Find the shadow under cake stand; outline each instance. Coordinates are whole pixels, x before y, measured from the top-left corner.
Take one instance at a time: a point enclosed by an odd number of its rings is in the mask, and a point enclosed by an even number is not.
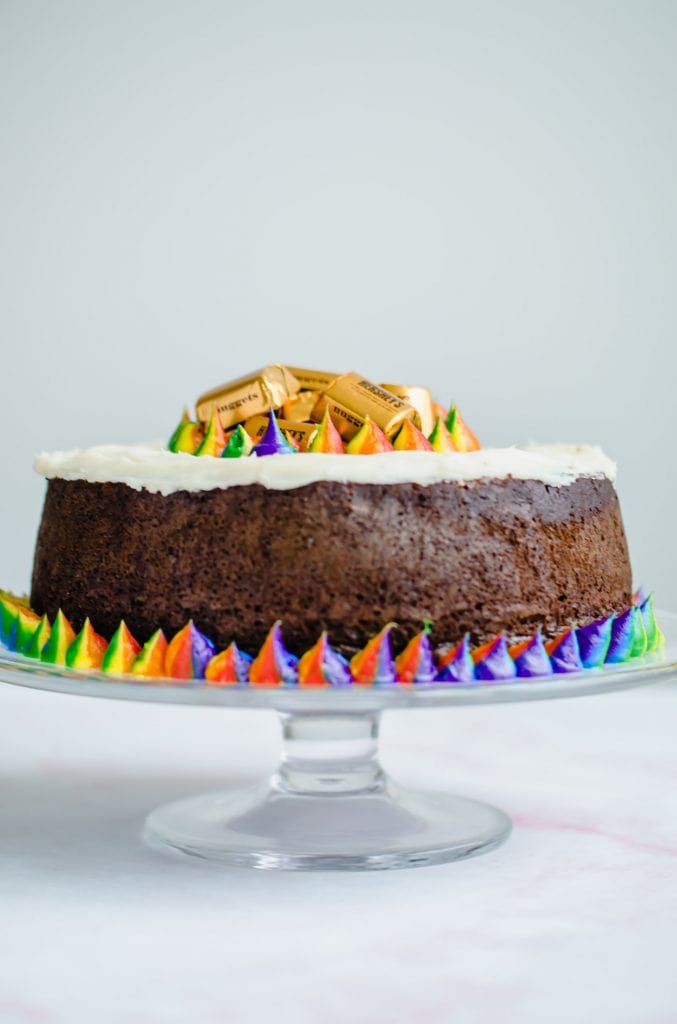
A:
[[[203,682],[153,681],[91,673],[44,665],[0,648],[0,679],[12,684],[63,693],[119,699],[277,711],[282,723],[283,751],[279,766],[269,779],[249,789],[223,791],[180,800],[153,810],[145,822],[144,837],[151,846],[242,866],[276,869],[387,869],[441,863],[478,854],[498,846],[510,835],[511,820],[500,810],[482,802],[442,792],[405,789],[382,770],[377,756],[380,716],[386,710],[523,701],[600,694],[677,677],[677,615],[661,612],[658,617],[667,639],[663,650],[628,663],[537,679],[490,682],[333,688],[208,686]]]

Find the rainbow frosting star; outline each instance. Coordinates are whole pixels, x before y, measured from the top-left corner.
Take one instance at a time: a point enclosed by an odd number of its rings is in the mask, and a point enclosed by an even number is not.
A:
[[[205,679],[209,685],[225,686],[245,684],[249,682],[249,669],[253,660],[251,656],[240,650],[236,642],[231,642],[226,649],[213,657],[209,662],[205,670]]]
[[[157,629],[143,647],[133,662],[131,668],[131,674],[146,678],[151,677],[157,678],[165,675],[166,656],[168,645],[166,637],[162,629]]]
[[[394,451],[393,446],[380,428],[367,416],[362,426],[346,446],[346,454],[353,455],[368,455]]]
[[[352,682],[349,664],[345,658],[333,649],[329,643],[327,631],[323,631],[316,644],[303,654],[298,663],[298,682],[300,686],[343,686],[348,685]]]
[[[453,404],[449,411],[446,421],[446,426],[450,434],[456,450],[460,452],[470,452],[482,449],[481,448],[480,442],[464,421],[457,407]]]
[[[298,450],[285,436],[279,426],[273,409],[271,408],[269,414],[269,420],[266,430],[252,451],[252,455],[259,457],[265,456],[280,455],[298,454]]]
[[[540,631],[510,647],[503,633],[473,649],[468,635],[435,657],[430,637],[430,622],[394,658],[391,640],[394,623],[387,623],[350,661],[331,646],[326,630],[315,643],[298,658],[283,645],[281,620],[273,625],[256,655],[243,651],[232,641],[221,653],[191,620],[168,643],[162,629],[157,629],[141,648],[123,620],[109,642],[95,631],[88,617],[77,635],[63,611],[59,610],[52,624],[46,615],[40,617],[25,601],[0,590],[0,642],[13,653],[48,664],[146,680],[203,680],[209,685],[333,687],[383,685],[479,684],[483,682],[546,678],[553,674],[568,674],[636,660],[660,650],[665,640],[656,620],[652,595],[637,594],[630,609],[577,627],[569,627],[545,643]]]
[[[395,623],[387,623],[377,635],[373,637],[361,651],[354,655],[350,662],[350,670],[355,684],[360,685],[390,684],[396,681],[396,669],[393,657],[390,635]]]
[[[249,681],[252,686],[278,686],[296,684],[298,676],[297,669],[298,659],[287,650],[283,642],[281,628],[281,621],[277,621],[271,628],[257,656],[252,662],[249,669]]]
[[[29,646],[33,636],[41,624],[41,617],[30,609],[23,606],[18,606],[15,624],[15,631],[14,642],[18,651],[23,653]]]
[[[200,423],[191,420],[189,416],[188,412],[185,408],[182,418],[169,440],[167,446],[169,451],[176,453],[183,452],[189,454],[194,454],[200,445],[204,434],[204,429]]]
[[[101,668],[104,673],[120,675],[130,672],[133,664],[141,649],[140,645],[128,629],[126,622],[122,621],[112,638],[104,655]]]
[[[515,663],[510,656],[507,642],[504,634],[500,633],[494,639],[474,650],[472,657],[475,665],[476,679],[497,680],[514,678],[517,674],[517,669]]]
[[[89,669],[94,670],[102,667],[104,656],[108,647],[107,641],[95,631],[91,624],[90,619],[86,618],[82,629],[68,648],[66,656],[66,663],[68,667],[80,669]]]
[[[312,453],[333,454],[345,454],[345,448],[341,436],[332,419],[328,407],[324,413],[322,420],[310,443],[308,451]]]
[[[185,680],[200,679],[204,678],[205,670],[215,653],[215,644],[197,628],[191,619],[187,625],[178,632],[169,643],[165,656],[165,673],[169,678]]]
[[[553,668],[544,645],[540,629],[528,639],[519,644],[510,647],[509,652],[511,658],[514,662],[517,676],[526,678],[547,676],[553,673]]]
[[[435,679],[437,672],[428,630],[424,629],[410,640],[406,647],[395,660],[397,683],[426,683],[431,682]]]
[[[439,659],[436,681],[447,683],[470,683],[476,679],[475,666],[471,651],[470,636],[467,632],[459,643]]]
[[[215,408],[213,408],[204,437],[194,453],[197,456],[205,456],[220,457],[227,445],[227,440],[225,436],[221,422]]]
[[[439,453],[448,452],[456,452],[457,450],[451,434],[447,428],[442,417],[439,414],[436,418],[434,426],[429,438],[430,444],[433,450]]]
[[[43,615],[37,628],[33,634],[27,647],[21,652],[30,658],[40,659],[43,651],[51,636],[51,625],[47,616]]]
[[[238,425],[232,433],[222,453],[222,458],[238,458],[250,455],[254,447],[252,439],[242,425]]]
[[[421,431],[415,426],[411,420],[405,420],[395,439],[393,446],[395,450],[433,451],[433,446]]]
[[[566,629],[563,633],[546,644],[546,651],[550,659],[552,667],[554,673],[563,673],[576,672],[582,669],[582,664],[576,630]]]
[[[65,665],[66,663],[68,649],[76,638],[75,632],[63,612],[59,609],[51,630],[49,638],[41,652],[41,659],[44,663],[56,665]]]

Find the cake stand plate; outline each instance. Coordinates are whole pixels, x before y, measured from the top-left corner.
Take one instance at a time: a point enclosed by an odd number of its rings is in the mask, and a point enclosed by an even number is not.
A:
[[[0,647],[0,679],[12,684],[70,694],[135,700],[274,710],[282,721],[283,753],[279,766],[270,779],[247,790],[219,792],[181,800],[154,810],[145,821],[144,838],[152,847],[249,867],[281,869],[383,869],[442,863],[490,850],[508,838],[512,823],[502,811],[483,803],[446,793],[407,790],[384,774],[377,757],[379,720],[385,710],[519,701],[601,694],[677,677],[677,615],[660,611],[657,617],[667,637],[663,650],[623,665],[537,679],[465,684],[430,684],[335,688],[218,686],[164,679],[138,681],[133,677],[118,677],[39,664]]]

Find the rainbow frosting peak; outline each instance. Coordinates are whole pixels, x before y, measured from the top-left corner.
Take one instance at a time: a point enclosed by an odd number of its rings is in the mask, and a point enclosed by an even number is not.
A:
[[[515,663],[510,656],[505,634],[501,633],[492,640],[476,649],[473,653],[476,678],[486,680],[498,680],[514,678],[517,674],[517,669]]]
[[[288,441],[279,426],[273,409],[271,408],[269,414],[269,420],[266,430],[253,450],[252,454],[259,457],[265,456],[298,454],[297,448]]]
[[[240,650],[236,642],[231,642],[226,649],[213,657],[208,664],[205,670],[205,679],[209,685],[220,686],[245,685],[249,680],[249,670],[253,660],[251,656]]]
[[[350,661],[331,646],[326,630],[299,659],[284,646],[281,620],[272,626],[256,656],[241,650],[233,640],[221,653],[192,621],[178,631],[169,644],[162,629],[157,629],[141,648],[123,620],[109,642],[95,631],[88,617],[78,635],[61,609],[52,624],[46,614],[41,617],[24,601],[0,590],[0,629],[4,646],[19,655],[48,664],[151,681],[205,681],[209,686],[282,686],[329,687],[385,685],[478,684],[485,682],[547,678],[552,675],[598,670],[604,666],[629,662],[660,650],[665,640],[656,620],[652,595],[639,594],[630,609],[562,632],[545,643],[540,631],[510,646],[502,633],[474,649],[467,633],[454,647],[442,647],[436,655],[432,645],[430,622],[394,657],[391,640],[394,623],[387,623]]]
[[[119,675],[128,673],[141,649],[140,645],[128,629],[126,622],[122,621],[114,634],[104,655],[101,668],[104,673]]]
[[[352,681],[348,660],[334,650],[329,643],[327,632],[324,631],[314,646],[304,653],[298,662],[298,681],[300,686],[342,686],[349,685]]]
[[[51,630],[50,637],[41,652],[41,659],[44,663],[56,665],[65,665],[68,649],[75,639],[76,635],[69,621],[59,608]]]
[[[391,644],[391,632],[394,627],[395,623],[387,623],[377,635],[373,637],[361,651],[354,655],[350,662],[350,669],[355,684],[362,685],[390,684],[396,681],[396,671]]]
[[[547,643],[546,648],[554,673],[563,673],[578,672],[583,668],[576,631],[572,629],[566,629],[562,634]]]
[[[421,431],[415,426],[411,420],[405,420],[394,441],[394,449],[399,451],[403,450],[412,451],[434,451],[433,446]]]
[[[425,629],[411,639],[406,647],[395,659],[396,676],[398,683],[426,683],[431,682],[435,679],[437,672],[428,630]]]
[[[40,659],[43,651],[51,635],[51,625],[47,616],[43,615],[37,628],[33,634],[27,647],[21,653],[25,654],[28,658]]]
[[[29,646],[33,636],[40,624],[41,620],[40,616],[29,608],[22,606],[18,606],[15,624],[15,641],[16,649],[20,652],[25,651]]]
[[[394,450],[393,446],[380,428],[367,416],[363,424],[355,435],[349,442],[345,450],[348,455],[366,455],[377,454]]]
[[[467,632],[459,643],[443,656],[439,661],[436,681],[446,683],[470,683],[476,679],[475,666],[471,651],[470,636]]]
[[[92,670],[101,668],[108,645],[107,641],[95,631],[91,624],[90,619],[86,618],[82,629],[68,649],[65,663],[72,668]]]
[[[332,419],[328,407],[324,413],[322,420],[308,447],[308,451],[312,453],[333,454],[345,454],[345,448],[341,436]]]
[[[146,678],[159,678],[165,675],[166,656],[168,645],[166,637],[162,629],[158,629],[151,636],[133,662],[130,672],[134,675]]]
[[[227,445],[227,441],[218,415],[214,409],[211,414],[204,437],[195,452],[195,456],[205,456],[220,457]]]
[[[432,449],[438,453],[451,452],[457,451],[451,434],[447,428],[444,421],[439,414],[436,418],[433,430],[428,438]]]
[[[516,675],[523,678],[541,677],[553,674],[553,668],[549,658],[539,629],[528,639],[519,644],[510,647],[509,654],[515,665]]]
[[[287,650],[283,643],[281,627],[281,621],[277,621],[271,628],[257,656],[253,661],[249,670],[249,681],[252,686],[278,686],[295,684],[298,678],[297,669],[298,659]]]
[[[222,453],[222,458],[238,458],[250,455],[254,447],[252,439],[242,425],[238,425],[231,435]]]
[[[446,425],[456,450],[460,452],[469,452],[480,450],[481,446],[477,437],[470,429],[463,419],[457,407],[452,405],[449,411],[446,421]]]
[[[215,654],[215,645],[195,625],[191,619],[187,625],[176,634],[168,645],[165,657],[165,673],[169,678],[184,680],[203,679],[208,664]]]
[[[204,429],[200,423],[191,420],[189,416],[188,412],[185,408],[182,418],[169,440],[167,446],[169,451],[176,453],[182,452],[189,454],[194,454],[201,444],[204,433]]]

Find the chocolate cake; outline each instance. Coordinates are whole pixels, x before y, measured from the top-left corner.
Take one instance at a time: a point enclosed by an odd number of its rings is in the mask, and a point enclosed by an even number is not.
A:
[[[35,556],[30,603],[0,591],[0,641],[18,654],[74,669],[158,679],[204,680],[208,685],[280,685],[462,684],[569,673],[641,657],[663,643],[650,594],[632,592],[628,551],[614,482],[615,466],[598,448],[559,445],[484,449],[455,406],[443,410],[425,387],[374,383],[355,373],[336,374],[275,364],[205,393],[197,400],[195,420],[186,412],[166,445],[109,446],[38,456],[34,467],[49,480]]]
[[[246,650],[257,650],[274,622],[282,619],[287,646],[300,654],[326,629],[334,646],[345,653],[355,652],[388,621],[396,622],[395,644],[401,646],[429,620],[433,645],[443,649],[467,633],[479,644],[502,631],[514,642],[542,627],[545,636],[627,609],[631,601],[631,572],[621,516],[612,481],[614,467],[598,450],[561,448],[485,450],[465,453],[388,452],[367,458],[306,454],[298,458],[199,459],[154,448],[130,447],[39,457],[36,468],[50,478],[36,550],[31,599],[34,610],[53,618],[61,608],[78,630],[88,615],[96,630],[109,637],[122,618],[134,634],[144,639],[159,626],[171,635],[191,620],[221,646],[234,640]]]

